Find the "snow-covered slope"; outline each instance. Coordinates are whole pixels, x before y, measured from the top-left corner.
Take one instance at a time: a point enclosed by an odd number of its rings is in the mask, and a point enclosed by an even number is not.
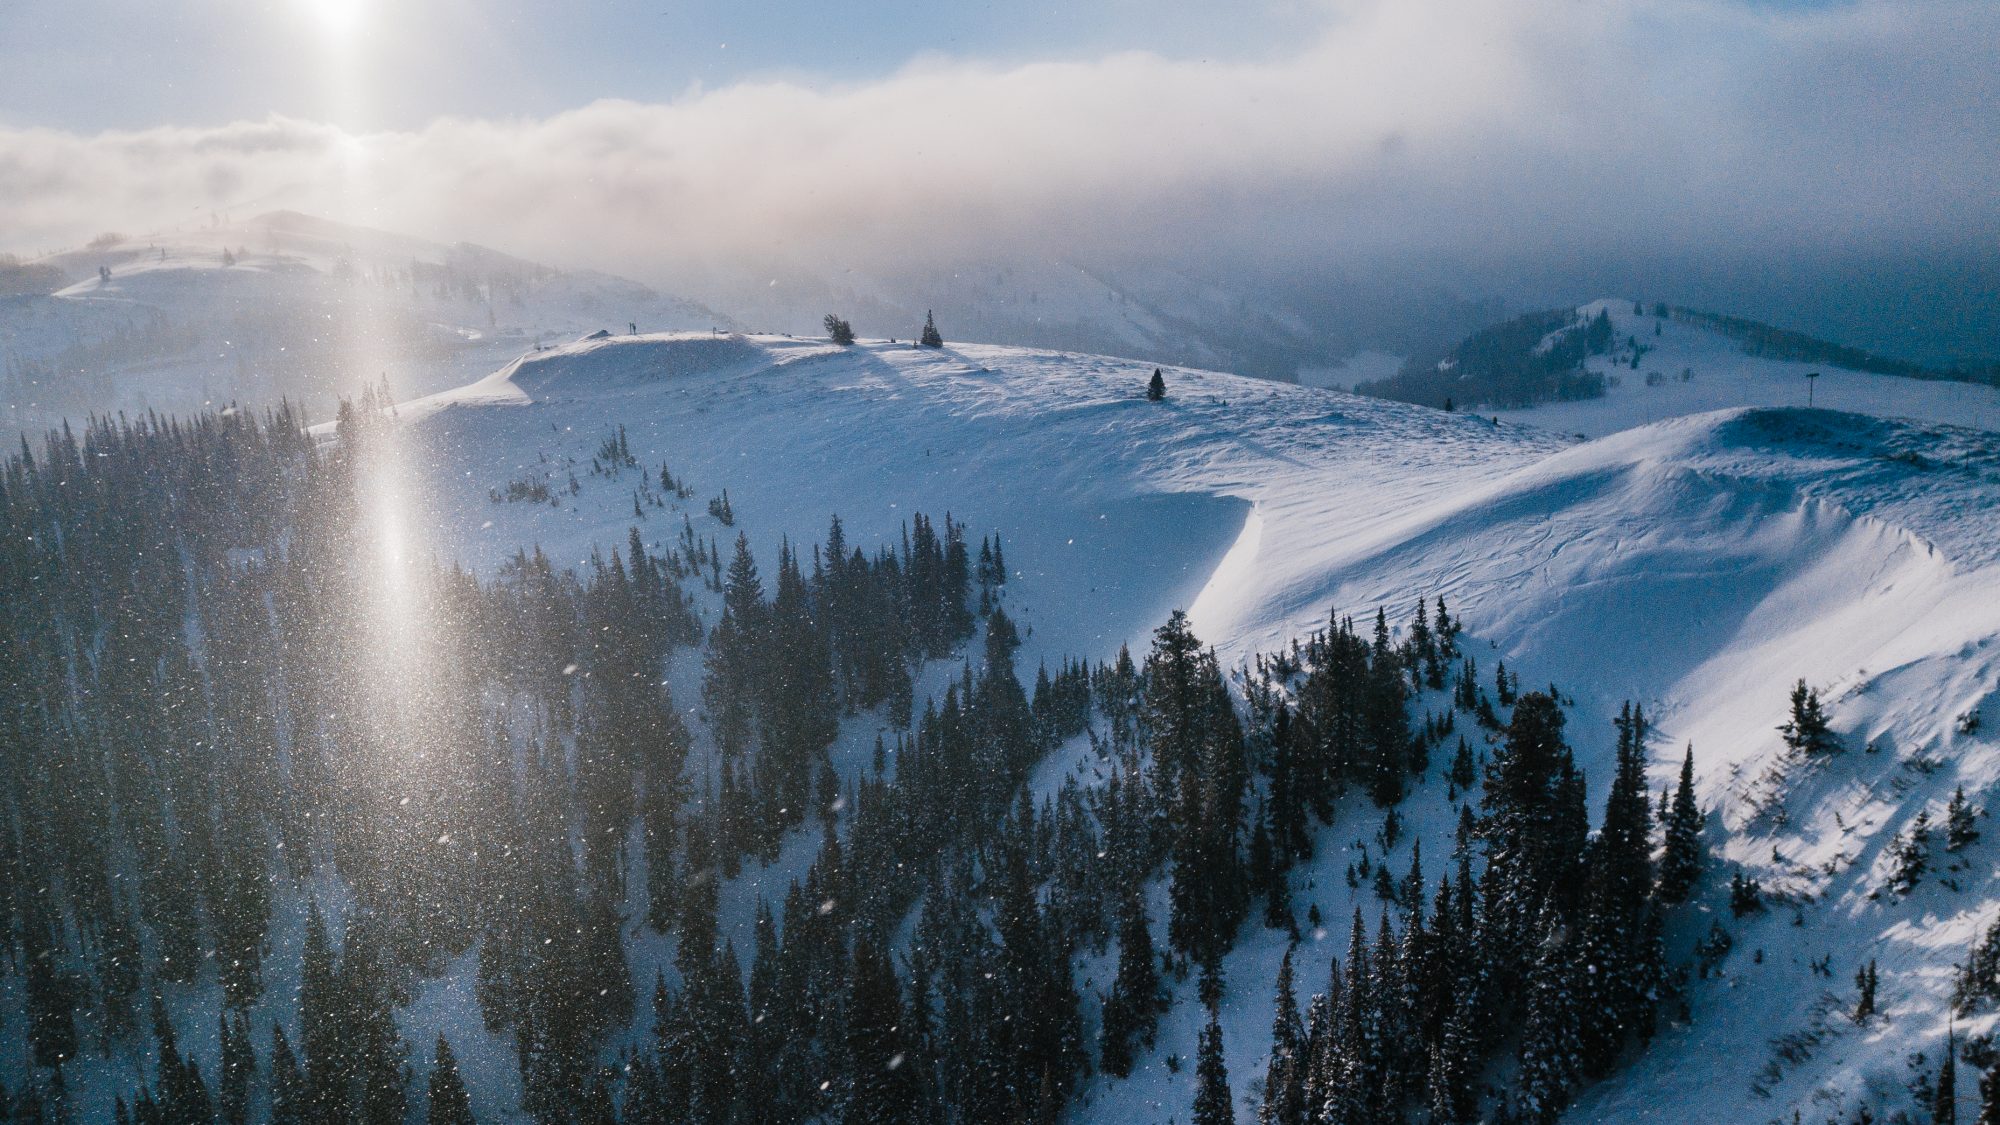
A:
[[[620,425],[642,467],[666,463],[698,493],[681,507],[703,537],[734,535],[700,510],[725,487],[761,558],[819,536],[834,511],[861,547],[896,535],[911,511],[950,512],[1006,539],[1009,610],[1028,626],[1024,665],[1066,654],[1106,659],[1181,605],[1231,665],[1320,626],[1331,609],[1359,616],[1442,593],[1468,624],[1473,651],[1575,697],[1572,734],[1599,801],[1618,702],[1638,699],[1657,725],[1655,786],[1691,740],[1718,865],[1669,938],[1675,961],[1719,918],[1737,939],[1718,976],[1694,984],[1692,1025],[1671,1027],[1628,1069],[1583,1097],[1576,1121],[1789,1119],[1795,1105],[1818,1119],[1863,1095],[1893,1107],[1907,1056],[1942,1037],[1951,964],[2000,902],[1994,843],[1973,846],[1955,893],[1933,880],[1906,900],[1877,891],[1890,837],[1960,783],[1984,805],[2000,770],[1994,743],[1955,721],[1989,702],[2000,674],[2000,440],[1982,432],[1799,409],[1740,409],[1684,417],[1582,445],[1540,428],[1205,372],[1169,369],[1166,402],[1143,400],[1149,365],[996,346],[944,348],[701,334],[603,339],[529,355],[473,385],[406,404],[407,464],[431,549],[488,570],[526,543],[573,562],[622,542],[630,526],[660,545],[681,534],[683,511],[636,509],[632,480],[590,475],[591,453]],[[1132,1080],[1095,1079],[1074,1112],[1080,1121],[1184,1120],[1192,1094],[1191,1058],[1198,1018],[1189,983]],[[1270,987],[1283,937],[1252,925],[1226,964],[1228,1065],[1247,1121],[1268,1042]],[[1316,863],[1293,874],[1295,907],[1344,920],[1357,902],[1340,874],[1380,815],[1354,805],[1322,834]],[[1825,691],[1849,752],[1818,763],[1788,760],[1777,732],[1790,683],[1801,677]],[[1880,960],[1886,1017],[1860,1029],[1833,1010],[1857,964]],[[1412,833],[1443,857],[1453,811],[1435,777],[1405,802]],[[1741,921],[1730,916],[1719,886],[1737,865],[1791,903]],[[1301,991],[1319,990],[1345,938],[1313,933],[1300,954]],[[1043,768],[1039,784],[1098,768],[1087,748],[1073,747]],[[490,496],[517,479],[551,484],[555,503],[501,503]],[[1106,964],[1083,965],[1085,995],[1108,984]],[[1378,859],[1402,871],[1409,837]],[[1831,979],[1808,966],[1831,954]],[[1845,393],[1827,377],[1822,402]]]
[[[467,244],[447,246],[289,213],[273,213],[239,224],[129,238],[111,236],[78,250],[32,262],[34,278],[64,278],[43,291],[0,298],[0,426],[33,430],[67,414],[148,409],[185,413],[233,401],[264,407],[286,396],[315,410],[329,408],[336,396],[385,378],[398,396],[409,397],[459,385],[546,341],[566,341],[596,330],[704,328],[731,323],[702,307],[608,275],[561,271]]]
[[[1739,342],[1703,326],[1643,312],[1630,300],[1603,299],[1578,307],[1585,318],[1608,314],[1616,343],[1612,353],[1588,358],[1587,369],[1607,376],[1604,397],[1498,412],[1501,418],[1593,438],[1679,416],[1736,407],[1788,407],[1808,405],[1808,373],[1819,373],[1809,392],[1813,406],[1832,410],[2000,430],[2000,390],[1989,385],[1852,371],[1822,363],[1798,362],[1747,355]],[[1637,367],[1632,366],[1634,340],[1640,347]]]

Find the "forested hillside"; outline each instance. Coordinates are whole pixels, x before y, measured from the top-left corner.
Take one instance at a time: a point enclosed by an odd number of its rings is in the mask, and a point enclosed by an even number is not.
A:
[[[770,597],[744,537],[725,553],[692,533],[656,556],[638,538],[580,574],[522,554],[493,580],[385,554],[366,494],[381,407],[347,409],[332,444],[315,446],[287,413],[94,427],[9,462],[8,731],[4,902],[34,1071],[11,1092],[22,1113],[101,1114],[106,1092],[136,1122],[390,1120],[460,1102],[555,1122],[615,1110],[623,1120],[811,1119],[1008,1121],[1054,1117],[1087,1073],[1125,1074],[1157,1021],[1162,975],[1200,974],[1203,1002],[1222,1003],[1221,961],[1253,907],[1263,925],[1298,933],[1286,876],[1350,787],[1389,812],[1380,847],[1397,846],[1396,809],[1410,784],[1438,777],[1463,798],[1457,847],[1434,888],[1414,853],[1406,875],[1372,867],[1381,916],[1371,939],[1358,906],[1341,992],[1280,1023],[1268,1095],[1281,1121],[1356,1098],[1341,1119],[1388,1119],[1406,1104],[1471,1121],[1483,1105],[1482,1062],[1496,1048],[1522,1056],[1521,1101],[1548,1113],[1650,1031],[1664,981],[1656,910],[1684,895],[1698,864],[1698,815],[1684,790],[1662,892],[1654,892],[1641,717],[1628,713],[1604,828],[1592,837],[1553,693],[1520,694],[1502,664],[1488,693],[1443,603],[1420,603],[1401,646],[1379,613],[1368,641],[1347,620],[1261,667],[1241,715],[1217,663],[1176,613],[1142,659],[1038,669],[1031,692],[1015,672],[1002,542],[983,540],[975,563],[959,525],[914,517],[904,550],[848,551],[837,517],[820,548],[780,555]],[[450,1041],[405,1043],[396,1016],[429,982],[468,970],[484,1030],[513,1040],[518,1082],[465,1094]],[[754,949],[717,942],[717,890],[750,863],[773,862],[791,831],[822,837],[804,879],[759,908]],[[687,727],[658,671],[677,649],[700,648],[718,768],[690,783]],[[1107,781],[1036,796],[1024,783],[1038,758],[1087,731],[1110,765]],[[827,756],[843,714],[879,709],[895,733],[866,774],[844,786]],[[1116,939],[1120,968],[1090,1036],[1072,961]],[[911,667],[950,654],[976,630],[980,653],[941,697],[912,708]],[[1157,963],[1141,887],[1171,871],[1164,964]],[[638,978],[630,937],[673,934],[672,962]],[[1460,711],[1506,736],[1482,769],[1455,724]],[[598,466],[685,489],[611,439]],[[1587,937],[1556,956],[1511,957],[1572,926]],[[1413,726],[1410,702],[1449,684],[1449,702]],[[187,1025],[216,1028],[216,1055],[180,1047]],[[705,631],[684,585],[721,597]],[[433,1062],[427,1091],[412,1088],[411,1058]],[[304,914],[301,946],[276,948]]]
[[[1991,542],[1965,504],[1991,491],[1985,436],[1794,410],[1688,420],[1574,448],[1508,424],[1222,376],[1007,349],[702,336],[596,340],[529,357],[462,391],[395,407],[371,392],[309,430],[292,410],[95,422],[15,453],[0,478],[5,691],[0,1069],[14,1118],[147,1122],[1250,1120],[1280,1123],[1626,1120],[1635,1104],[1671,1105],[1689,1067],[1724,1115],[1812,1103],[1839,1122],[1976,1099],[1996,985],[1982,817],[2000,762],[1979,727],[1995,674]]]

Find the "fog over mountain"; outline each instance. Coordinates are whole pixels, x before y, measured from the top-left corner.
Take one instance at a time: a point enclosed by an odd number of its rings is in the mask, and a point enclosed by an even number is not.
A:
[[[1587,6],[1421,0],[1327,4],[1314,33],[1282,52],[1214,60],[1133,52],[1045,63],[928,54],[872,81],[750,76],[657,102],[607,99],[536,117],[439,117],[422,126],[370,131],[281,115],[92,131],[0,118],[0,245],[24,256],[79,244],[107,227],[134,234],[285,208],[446,240],[473,239],[558,265],[610,270],[689,296],[773,330],[809,330],[831,301],[850,309],[863,333],[913,333],[923,308],[939,304],[986,337],[1067,346],[1115,346],[1099,307],[1132,300],[1156,321],[1189,318],[1206,342],[1180,357],[1265,371],[1376,346],[1405,349],[1459,333],[1501,312],[1618,292],[1734,311],[1867,348],[1939,364],[1992,355],[2000,328],[2000,147],[1993,144],[2000,10],[1970,1],[1809,5],[1626,0]],[[1238,313],[1279,322],[1245,328]]]

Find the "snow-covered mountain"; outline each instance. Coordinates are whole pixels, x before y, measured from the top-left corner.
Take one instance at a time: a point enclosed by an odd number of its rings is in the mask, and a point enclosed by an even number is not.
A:
[[[1058,257],[1024,255],[1016,258],[972,258],[937,267],[887,270],[774,268],[768,275],[705,277],[699,290],[758,330],[816,332],[823,313],[835,310],[867,335],[912,339],[930,309],[947,336],[1063,350],[1117,355],[1293,381],[1300,372],[1333,365],[1371,343],[1402,347],[1436,344],[1492,314],[1491,307],[1438,294],[1366,294],[1351,280],[1279,284],[1202,276],[1184,269],[1134,264],[1112,265]]]
[[[89,412],[189,412],[233,402],[262,407],[288,397],[314,411],[329,410],[337,397],[385,379],[396,396],[410,397],[464,383],[545,342],[570,340],[589,332],[732,327],[731,321],[701,306],[607,274],[558,270],[469,244],[446,245],[279,211],[236,224],[207,226],[140,237],[104,236],[90,246],[10,268],[10,296],[0,296],[0,425],[32,431]]]
[[[1614,346],[1584,360],[1585,369],[1604,378],[1604,396],[1496,412],[1500,418],[1593,438],[1675,417],[1738,407],[1816,407],[1853,413],[2000,430],[2000,389],[1991,384],[1853,370],[1824,360],[1785,359],[1753,354],[1743,339],[1719,329],[1712,319],[1622,299],[1599,299],[1578,307],[1577,316],[1586,321],[1603,313],[1609,320]]]
[[[945,511],[1006,539],[1008,611],[1024,625],[1023,668],[1068,655],[1107,660],[1181,606],[1230,667],[1285,646],[1339,614],[1400,616],[1420,597],[1444,596],[1467,626],[1466,648],[1572,698],[1570,732],[1597,808],[1611,770],[1612,717],[1622,700],[1640,701],[1655,724],[1651,786],[1667,784],[1690,743],[1713,856],[1705,885],[1671,923],[1666,948],[1677,965],[1719,925],[1734,945],[1690,990],[1691,1014],[1577,1103],[1571,1121],[1824,1119],[1865,1102],[1879,1114],[1908,1104],[1909,1055],[1943,1043],[1954,967],[2000,906],[1999,839],[1970,846],[1905,897],[1885,890],[1891,842],[1924,810],[1935,820],[1955,787],[1990,805],[2000,768],[1987,717],[2000,676],[2000,439],[1978,429],[1864,416],[1827,407],[1923,417],[1984,388],[1827,372],[1808,411],[1792,365],[1747,360],[1674,323],[1631,318],[1629,304],[1613,323],[1654,350],[1604,399],[1524,412],[1528,425],[1190,369],[1167,369],[1165,401],[1145,401],[1150,364],[1020,348],[859,343],[702,333],[599,339],[532,353],[471,385],[404,404],[411,527],[436,551],[488,572],[528,544],[571,564],[621,543],[634,525],[648,543],[671,544],[688,518],[702,535],[729,535],[691,500],[648,512],[629,481],[580,470],[621,426],[640,465],[667,464],[704,497],[725,489],[760,555],[813,538],[836,511],[859,547],[893,540],[912,511]],[[1077,1121],[1185,1120],[1195,1084],[1190,1059],[1202,1016],[1188,980],[1131,1080],[1092,1079],[1071,1112]],[[1342,877],[1382,814],[1351,796],[1291,880],[1295,908],[1330,920],[1298,953],[1302,994],[1322,989],[1344,919],[1373,896]],[[1251,923],[1224,965],[1226,1053],[1242,1120],[1252,1120],[1271,1027],[1271,981],[1286,940]],[[1457,808],[1433,774],[1404,802],[1406,834],[1375,859],[1401,872],[1417,839],[1429,857],[1447,856]],[[1808,760],[1788,751],[1777,730],[1797,679],[1823,692],[1846,752]],[[775,894],[811,860],[810,841],[797,839],[774,868],[748,871],[725,896],[725,935],[746,946],[756,894]],[[1039,768],[1037,787],[1103,774],[1104,763],[1079,741]],[[1850,1020],[1852,973],[1871,958],[1881,966],[1881,1015],[1864,1026]],[[865,715],[845,726],[834,761],[857,772],[878,727]],[[1767,910],[1734,917],[1725,884],[1736,870],[1762,882]],[[453,1012],[448,987],[411,1009],[415,1042]],[[1078,970],[1086,998],[1108,986],[1112,962],[1096,958]],[[498,497],[514,482],[551,486],[552,502],[509,503]],[[676,698],[697,697],[698,669],[677,669]],[[940,690],[957,670],[946,660],[918,690]],[[1990,1014],[1957,1022],[1960,1036],[1989,1031]],[[480,1054],[504,1071],[507,1048],[497,1039]],[[1694,378],[1647,387],[1653,367]],[[1565,435],[1594,429],[1616,435],[1579,445]]]

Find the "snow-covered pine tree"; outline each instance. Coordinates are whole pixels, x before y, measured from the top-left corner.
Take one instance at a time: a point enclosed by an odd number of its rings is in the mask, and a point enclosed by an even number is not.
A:
[[[1305,1125],[1304,1068],[1305,1030],[1302,1024],[1293,983],[1293,951],[1288,949],[1284,955],[1276,978],[1271,1052],[1265,1079],[1264,1099],[1259,1111],[1258,1125]]]
[[[1202,1033],[1198,1050],[1196,1071],[1197,1085],[1191,1120],[1193,1125],[1235,1125],[1235,1115],[1223,1050],[1222,1031],[1212,1010]]]
[[[1551,1125],[1568,1105],[1571,1091],[1582,1075],[1582,1054],[1579,1039],[1575,972],[1563,947],[1560,920],[1550,911],[1542,918],[1543,934],[1526,982],[1528,994],[1520,1055],[1519,1107],[1523,1121]]]
[[[1955,789],[1946,811],[1946,851],[1956,852],[1978,840],[1980,835],[1975,823],[1975,813],[1966,798],[1962,784]]]
[[[1783,735],[1787,746],[1796,751],[1808,754],[1822,754],[1840,749],[1840,743],[1830,730],[1829,723],[1817,690],[1809,687],[1801,677],[1791,691],[1789,719],[1778,728]]]
[[[1694,794],[1692,745],[1685,752],[1678,784],[1666,817],[1664,850],[1659,868],[1657,889],[1660,900],[1669,905],[1684,902],[1700,875],[1703,863],[1701,836],[1707,820],[1697,805]]]
[[[270,1125],[305,1125],[311,1097],[307,1081],[284,1031],[283,1022],[273,1024],[270,1075]]]
[[[433,1065],[429,1080],[426,1125],[475,1125],[468,1094],[462,1079],[454,1052],[443,1034],[439,1034],[436,1041]]]
[[[1929,869],[1931,854],[1931,831],[1929,813],[1927,809],[1919,811],[1906,832],[1898,836],[1892,847],[1892,869],[1889,881],[1890,889],[1900,895],[1907,895],[1917,886]]]
[[[1996,1059],[1981,1073],[1979,1083],[1979,1112],[1974,1125],[2000,1125],[2000,1059]]]
[[[1100,1045],[1101,1066],[1106,1072],[1121,1077],[1130,1073],[1135,1043],[1151,1044],[1161,1005],[1158,960],[1154,953],[1141,880],[1127,879],[1119,887],[1117,936],[1119,944],[1118,970],[1111,991],[1104,1001]]]
[[[1856,971],[1855,978],[1858,995],[1856,1005],[1852,1013],[1853,1020],[1858,1024],[1865,1024],[1877,1009],[1877,992],[1879,980],[1876,961],[1872,957],[1867,964]]]

